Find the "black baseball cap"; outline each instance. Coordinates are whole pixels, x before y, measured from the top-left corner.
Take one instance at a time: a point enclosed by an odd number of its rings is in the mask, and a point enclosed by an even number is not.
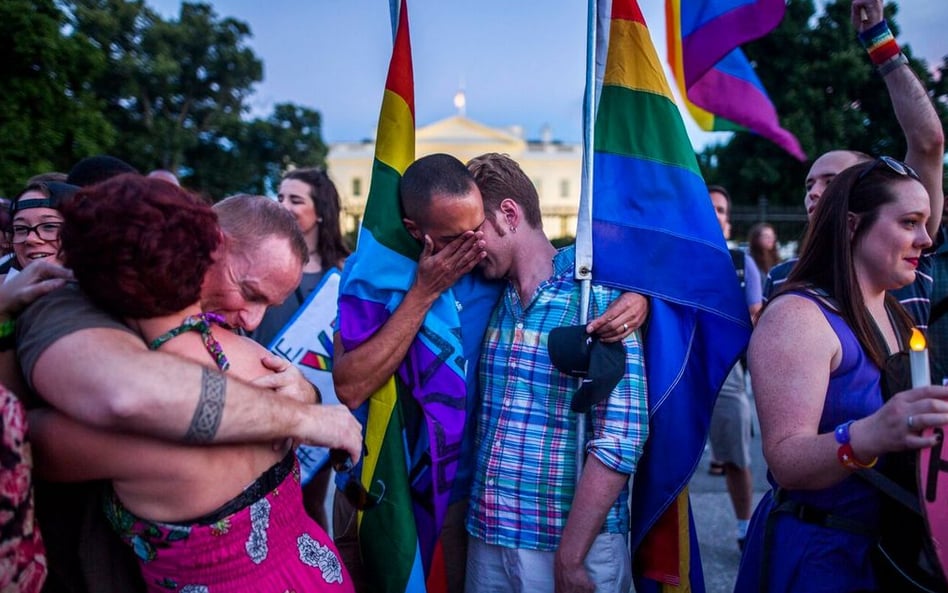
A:
[[[582,378],[582,384],[572,397],[571,408],[574,412],[585,413],[594,405],[606,399],[626,373],[626,350],[623,342],[603,343],[595,336],[587,334],[584,325],[558,327],[551,330],[548,339],[548,351],[552,362],[562,373]]]

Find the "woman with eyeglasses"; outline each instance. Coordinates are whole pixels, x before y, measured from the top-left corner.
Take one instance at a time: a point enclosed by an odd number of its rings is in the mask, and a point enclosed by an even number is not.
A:
[[[186,447],[129,434],[117,434],[94,429],[49,409],[30,413],[38,474],[47,479],[63,481],[112,480],[112,494],[102,508],[113,528],[137,555],[147,591],[239,592],[252,591],[353,591],[351,580],[329,536],[304,512],[298,466],[288,442],[277,447],[270,443]],[[150,347],[214,366],[239,380],[250,381],[270,372],[259,363],[265,351],[251,340],[219,327],[222,318],[200,311],[200,288],[222,236],[213,209],[182,189],[161,180],[128,173],[83,190],[63,208],[62,250],[65,263],[73,270],[81,288],[95,304],[124,320]]]
[[[0,358],[4,359],[0,365],[0,485],[0,565],[0,590],[12,589],[24,593],[34,593],[40,590],[47,575],[44,546],[34,517],[32,479],[32,468],[25,408],[20,398],[28,392],[12,359],[15,340],[15,314],[44,294],[62,286],[71,274],[59,265],[59,234],[63,219],[58,210],[60,203],[78,190],[75,186],[56,182],[31,184],[10,202],[11,227],[5,228],[5,242],[12,245],[14,252],[14,267],[0,278]]]
[[[10,226],[5,231],[5,239],[12,247],[14,254],[14,265],[9,272],[0,278],[0,348],[4,347],[4,339],[12,347],[12,332],[5,333],[2,324],[12,320],[13,316],[37,298],[63,285],[72,275],[61,266],[59,255],[59,237],[63,222],[59,206],[79,190],[78,186],[57,182],[31,183],[10,202]]]
[[[920,255],[931,242],[925,226],[930,215],[929,196],[914,171],[899,161],[885,157],[847,169],[836,176],[823,194],[803,242],[800,258],[782,291],[765,307],[752,337],[748,354],[771,490],[765,495],[754,514],[735,590],[740,592],[907,591],[906,583],[890,580],[893,573],[881,550],[935,590],[945,589],[936,566],[930,575],[918,570],[917,558],[927,540],[921,516],[904,510],[876,484],[879,476],[892,481],[916,501],[913,465],[917,449],[935,446],[937,438],[921,434],[924,428],[948,425],[948,388],[939,386],[910,389],[902,363],[912,322],[896,300],[885,292],[913,282]],[[886,535],[895,531],[904,537],[894,548]]]

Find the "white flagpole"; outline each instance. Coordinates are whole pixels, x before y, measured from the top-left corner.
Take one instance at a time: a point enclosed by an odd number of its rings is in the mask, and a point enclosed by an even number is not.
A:
[[[591,228],[592,218],[592,208],[594,133],[596,105],[598,100],[596,73],[597,0],[588,0],[587,23],[587,43],[586,86],[584,96],[584,120],[582,184],[577,225],[575,255],[575,279],[581,283],[581,294],[579,322],[584,325],[588,322],[588,317],[593,261]],[[585,458],[586,428],[586,413],[577,414],[576,473],[577,485],[580,478]]]

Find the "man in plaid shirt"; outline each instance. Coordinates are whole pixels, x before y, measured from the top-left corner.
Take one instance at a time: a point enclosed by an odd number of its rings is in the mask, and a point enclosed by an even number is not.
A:
[[[645,374],[639,332],[634,330],[623,339],[626,355],[624,376],[606,399],[592,407],[588,414],[587,456],[580,481],[576,486],[576,416],[569,408],[578,380],[555,369],[547,351],[547,338],[552,328],[579,324],[580,288],[573,275],[575,253],[572,246],[556,251],[543,232],[536,189],[517,164],[508,157],[489,153],[468,163],[483,197],[487,225],[483,225],[488,256],[478,265],[486,278],[507,279],[505,290],[489,321],[480,359],[481,403],[476,422],[474,482],[467,522],[469,539],[467,591],[506,591],[628,591],[631,582],[630,559],[627,546],[629,478],[634,472],[648,432]],[[601,313],[621,292],[604,286],[592,287],[590,318]]]

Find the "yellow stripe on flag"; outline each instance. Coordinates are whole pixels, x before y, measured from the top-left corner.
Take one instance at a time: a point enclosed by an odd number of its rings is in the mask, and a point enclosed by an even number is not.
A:
[[[675,504],[678,512],[679,566],[680,581],[678,585],[663,584],[663,593],[692,593],[690,574],[691,553],[690,548],[691,543],[689,523],[689,490],[687,485],[676,499]]]
[[[389,428],[390,420],[398,403],[394,376],[391,376],[385,384],[370,397],[368,415],[365,432],[365,448],[371,453],[363,457],[363,466],[361,476],[361,481],[366,490],[370,491],[373,484],[379,456],[386,432]],[[361,527],[362,511],[357,514],[358,523]]]
[[[633,90],[638,90],[662,95],[674,102],[672,94],[651,41],[647,28],[637,22],[622,20],[612,20],[606,69],[604,75],[603,84],[620,86]],[[646,57],[649,59],[636,59],[636,56]]]
[[[708,131],[713,129],[714,114],[703,109],[688,100],[684,74],[682,41],[680,21],[680,6],[678,1],[667,1],[666,6],[666,34],[668,42],[670,66],[680,95],[692,117],[701,129]]]
[[[408,104],[400,95],[387,89],[384,94],[377,132],[376,159],[394,169],[401,175],[414,159],[415,131],[413,117]]]

